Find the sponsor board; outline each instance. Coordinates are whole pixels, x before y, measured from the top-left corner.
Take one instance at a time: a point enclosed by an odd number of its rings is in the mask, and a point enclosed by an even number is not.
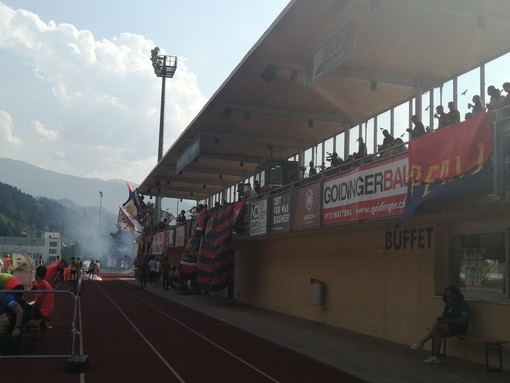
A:
[[[331,177],[324,180],[322,188],[322,224],[327,225],[370,219],[384,218],[398,216],[404,209],[407,192],[408,178],[408,159],[407,155],[372,164],[364,165],[349,172]]]

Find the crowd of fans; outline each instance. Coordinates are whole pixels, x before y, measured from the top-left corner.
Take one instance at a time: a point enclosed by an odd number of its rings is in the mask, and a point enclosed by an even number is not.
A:
[[[358,150],[342,159],[336,152],[327,154],[326,160],[331,164],[328,168],[323,163],[322,166],[315,166],[313,161],[309,161],[308,177],[312,177],[325,170],[332,168],[339,167],[344,171],[359,165],[361,159],[365,162],[370,162],[377,158],[389,157],[407,151],[405,144],[401,137],[394,138],[387,129],[380,128],[383,134],[383,143],[377,147],[377,153],[368,155],[366,146],[362,137],[358,138]],[[487,93],[490,98],[487,104],[484,106],[480,95],[473,95],[472,102],[467,105],[471,111],[465,114],[464,119],[466,120],[474,116],[501,108],[510,105],[510,82],[506,82],[501,86],[506,93],[506,96],[502,95],[500,90],[492,85],[487,88]],[[457,123],[461,122],[460,112],[456,107],[454,101],[449,101],[447,112],[442,105],[436,106],[434,116],[437,120],[437,130],[450,126]],[[411,140],[423,136],[433,130],[424,126],[418,115],[412,115],[411,120],[413,127],[406,130],[410,135]],[[305,177],[306,168],[302,166],[301,171]]]

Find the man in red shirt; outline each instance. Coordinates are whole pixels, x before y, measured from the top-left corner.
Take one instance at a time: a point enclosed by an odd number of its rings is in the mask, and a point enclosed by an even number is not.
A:
[[[47,320],[52,314],[54,309],[54,293],[34,293],[34,301],[31,305],[32,311],[29,315],[31,319],[35,319],[42,318]],[[34,282],[32,290],[42,290],[53,291],[53,288],[49,282],[45,278],[47,271],[46,266],[38,266],[35,273],[36,281]]]
[[[6,273],[10,273],[10,258],[8,254],[5,254],[3,259],[4,265],[6,269],[5,271]]]

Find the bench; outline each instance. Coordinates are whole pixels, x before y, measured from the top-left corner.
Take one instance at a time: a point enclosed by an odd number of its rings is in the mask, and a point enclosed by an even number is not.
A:
[[[484,337],[476,335],[459,335],[452,337],[462,341],[470,341],[474,342],[483,343],[485,347],[485,353],[486,371],[503,371],[502,350],[502,345],[510,343],[510,340],[501,340]],[[496,355],[500,364],[496,366],[490,366],[490,360],[492,355]],[[442,355],[446,355],[446,340],[449,338],[444,338],[441,345]]]
[[[25,337],[28,336],[32,338],[33,339],[42,339],[44,335],[45,325],[46,323],[44,318],[40,318],[36,319],[32,319],[25,323],[22,327],[22,332]]]

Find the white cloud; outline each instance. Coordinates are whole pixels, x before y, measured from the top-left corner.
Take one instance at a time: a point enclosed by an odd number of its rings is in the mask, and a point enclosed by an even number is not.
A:
[[[90,31],[77,29],[74,25],[42,21],[37,15],[26,11],[16,11],[0,3],[0,50],[8,65],[0,74],[0,82],[5,90],[0,95],[0,105],[7,111],[0,115],[1,145],[20,145],[23,141],[31,149],[12,157],[64,173],[109,179],[118,178],[140,183],[155,165],[157,153],[161,80],[155,77],[149,58],[154,43],[143,36],[125,32],[112,39],[96,40]],[[185,60],[180,58],[175,78],[167,81],[166,126],[164,151],[166,151],[207,101],[199,91],[196,76],[187,70]],[[13,134],[16,125],[18,138]],[[37,134],[29,134],[35,130]]]
[[[15,136],[13,132],[14,130],[14,126],[13,121],[11,117],[8,113],[4,111],[0,111],[0,148],[4,149],[3,148],[8,145],[12,145],[17,146],[22,143],[21,139]]]
[[[36,120],[32,120],[31,122],[36,133],[40,135],[44,140],[53,141],[51,140],[55,140],[59,137],[56,131],[50,129],[46,129],[42,123],[40,121]]]

